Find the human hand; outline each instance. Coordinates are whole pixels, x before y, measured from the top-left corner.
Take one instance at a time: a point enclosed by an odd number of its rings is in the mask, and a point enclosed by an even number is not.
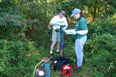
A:
[[[54,25],[59,26],[61,25],[57,23]]]
[[[65,31],[66,29],[66,27],[64,27],[63,26],[62,31]]]
[[[55,30],[60,28],[60,24],[57,24],[57,23],[53,26],[53,30],[54,28]]]
[[[76,31],[74,31],[73,30],[72,35],[76,35]]]

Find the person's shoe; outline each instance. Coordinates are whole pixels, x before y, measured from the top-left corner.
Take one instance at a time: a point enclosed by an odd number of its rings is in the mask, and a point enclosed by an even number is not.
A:
[[[53,59],[53,51],[50,51],[50,59]]]
[[[50,58],[52,61],[53,57],[53,54],[50,54]]]
[[[53,53],[53,51],[50,51],[50,55],[54,54]]]
[[[59,50],[56,50],[57,53],[59,53]]]
[[[81,68],[77,66],[72,69],[76,70],[79,70]]]

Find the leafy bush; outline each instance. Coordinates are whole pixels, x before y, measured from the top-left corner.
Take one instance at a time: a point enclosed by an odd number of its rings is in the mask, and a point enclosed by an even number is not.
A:
[[[116,59],[116,52],[115,54],[116,48],[116,38],[115,33],[116,35],[116,29],[115,31],[116,26],[114,21],[116,21],[114,17],[115,17],[115,16],[111,18],[112,17],[110,17],[106,19],[102,19],[101,21],[97,22],[97,21],[93,23],[88,26],[89,30],[88,39],[85,45],[84,49],[85,57],[84,55],[85,68],[84,66],[83,70],[88,69],[84,72],[91,73],[92,73],[93,76],[97,77],[101,76],[99,77],[110,76],[115,76],[116,62],[115,63]]]
[[[98,52],[99,54],[99,51],[104,49],[110,52],[112,52],[116,51],[116,39],[113,35],[109,34],[104,34],[100,35],[96,35],[93,39],[88,39],[88,40],[85,47],[85,51],[92,52],[90,53],[94,54]]]
[[[85,68],[84,66],[83,70],[87,68],[88,68],[88,71],[91,70],[90,72],[91,72],[94,74],[92,75],[96,77],[101,76],[102,77],[108,75],[106,76],[111,76],[115,75],[116,64],[115,60],[116,62],[116,56],[115,58],[116,54],[113,52],[109,52],[105,50],[100,50],[102,51],[98,51],[100,52],[94,55],[91,55],[93,56],[85,59],[86,64],[85,62]]]
[[[0,68],[1,76],[15,77],[15,76],[19,77],[23,76],[28,77],[30,77],[30,74],[31,76],[34,68],[34,65],[41,60],[41,57],[37,57],[40,56],[39,51],[35,50],[37,49],[33,47],[34,42],[33,44],[33,42],[28,42],[16,41],[18,42],[4,40],[0,40],[0,57],[1,55],[0,62]],[[28,71],[28,75],[27,73]]]
[[[22,34],[24,30],[26,30],[27,25],[25,24],[27,24],[27,20],[23,19],[21,16],[17,15],[11,15],[6,13],[2,14],[0,12],[0,17],[1,15],[0,20],[0,31],[1,29],[0,34],[1,34],[0,37],[2,39],[10,39],[15,36],[18,36]]]
[[[60,0],[60,1],[57,0],[53,2],[47,3],[47,1],[27,0],[1,0],[0,5],[0,35],[0,57],[0,76],[5,77],[28,77],[32,76],[33,69],[37,62],[39,62],[42,57],[50,55],[48,53],[51,42],[50,38],[51,40],[52,29],[48,29],[48,24],[51,18],[61,10],[65,10],[66,12],[69,16],[67,16],[68,20],[71,21],[71,26],[74,21],[73,20],[69,18],[71,12],[75,7],[79,7],[83,9],[85,11],[84,12],[88,13],[86,17],[87,17],[91,20],[94,10],[94,5],[95,1],[91,2],[91,1],[88,2],[87,0],[81,1],[64,1]],[[116,68],[116,52],[115,54],[116,48],[116,23],[115,25],[116,19],[116,15],[110,16],[109,13],[113,13],[114,15],[115,9],[115,2],[101,0],[104,2],[99,1],[97,5],[101,7],[99,9],[97,6],[96,16],[97,20],[94,22],[88,25],[89,32],[88,34],[88,38],[87,42],[84,47],[84,66],[81,71],[83,71],[78,73],[79,77],[93,76],[97,77],[110,76],[116,76],[115,72]],[[65,35],[65,45],[64,54],[65,56],[70,58],[75,62],[76,62],[76,58],[74,44],[74,36],[70,35]],[[55,72],[52,70],[51,74],[53,77],[56,76],[60,75],[59,73]],[[74,72],[74,73],[73,77],[77,77],[77,72]],[[107,7],[105,6],[100,6],[105,2],[108,7]],[[35,43],[29,41],[35,41],[37,49],[34,47]],[[101,11],[106,7],[106,14],[105,11]],[[55,54],[55,57],[60,56],[57,54]],[[74,62],[71,66],[76,64]],[[73,27],[68,26],[71,28]],[[55,5],[58,4],[58,6]],[[105,18],[106,15],[107,18]],[[79,4],[78,6],[76,5]]]
[[[116,33],[116,23],[115,25],[116,19],[115,17],[116,15],[113,15],[113,16],[106,18],[102,19],[102,18],[99,20],[92,23],[88,25],[89,33],[88,34],[88,38],[92,38],[91,39],[95,37],[96,35],[107,34],[115,35]]]

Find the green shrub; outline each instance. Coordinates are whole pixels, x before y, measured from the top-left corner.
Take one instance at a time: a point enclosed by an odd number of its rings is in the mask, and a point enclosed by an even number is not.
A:
[[[116,35],[115,37],[116,32],[115,27],[116,29],[115,21],[116,23],[115,16],[111,17],[109,17],[105,19],[101,19],[99,22],[97,21],[88,25],[89,31],[88,35],[88,39],[84,47],[84,61],[85,67],[83,69],[84,71],[87,67],[88,68],[87,71],[84,72],[88,73],[92,73],[94,75],[92,76],[98,77],[102,77],[107,76],[112,77],[110,76],[115,76],[116,62],[116,52],[115,54],[116,48]]]
[[[39,57],[40,53],[39,55],[39,51],[35,50],[37,49],[33,47],[33,42],[28,42],[16,41],[18,42],[4,40],[0,40],[0,57],[1,55],[0,62],[0,68],[1,76],[16,77],[16,76],[19,77],[23,76],[28,77],[30,77],[30,74],[32,77],[32,74],[34,67],[38,61],[39,62],[41,59],[41,57]]]
[[[88,25],[89,33],[88,34],[88,38],[92,39],[93,38],[97,35],[105,34],[109,34],[114,35],[116,34],[116,23],[115,25],[116,20],[115,15],[110,17],[103,19],[98,20],[100,21],[96,21]]]
[[[96,35],[93,39],[88,39],[86,44],[85,47],[85,51],[92,52],[90,53],[94,54],[98,52],[99,54],[99,51],[104,49],[110,52],[112,52],[116,51],[116,39],[113,35],[109,34],[104,34],[100,35]]]
[[[0,38],[3,39],[12,39],[14,37],[21,35],[23,32],[24,31],[26,30],[27,24],[27,20],[23,19],[21,16],[17,15],[10,14],[4,13],[5,14],[0,13],[0,17],[1,15],[0,20],[0,35],[1,33]]]
[[[97,53],[98,54],[92,55],[92,57],[89,57],[88,60],[84,61],[86,62],[84,70],[85,68],[86,70],[86,66],[88,68],[89,66],[89,69],[87,70],[91,70],[92,73],[93,71],[93,75],[97,77],[101,76],[102,77],[107,75],[110,76],[116,75],[115,74],[116,64],[115,66],[116,62],[115,63],[116,59],[115,55],[116,55],[113,51],[112,53],[105,50],[102,50]]]

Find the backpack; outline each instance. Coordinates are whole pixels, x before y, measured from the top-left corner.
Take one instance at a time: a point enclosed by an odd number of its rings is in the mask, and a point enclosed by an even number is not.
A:
[[[59,71],[63,69],[62,68],[63,66],[68,64],[70,59],[65,57],[60,57],[62,56],[58,57],[53,60],[54,68],[54,69]]]

